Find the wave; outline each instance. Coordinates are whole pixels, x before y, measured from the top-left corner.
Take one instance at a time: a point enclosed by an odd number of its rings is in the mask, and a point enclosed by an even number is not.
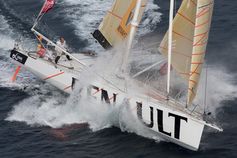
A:
[[[0,44],[0,70],[1,74],[0,79],[0,87],[6,87],[16,89],[14,88],[22,89],[27,86],[32,85],[33,85],[36,80],[34,76],[29,72],[25,70],[22,68],[17,78],[16,82],[12,83],[11,78],[17,66],[10,58],[10,51],[14,46],[15,42],[20,38],[22,47],[24,47],[24,49],[29,50],[33,49],[35,46],[34,42],[30,39],[23,36],[19,33],[11,29],[10,24],[9,26],[8,22],[3,15],[0,15],[0,22],[1,20],[0,27],[0,31],[1,29],[0,36],[1,37]]]

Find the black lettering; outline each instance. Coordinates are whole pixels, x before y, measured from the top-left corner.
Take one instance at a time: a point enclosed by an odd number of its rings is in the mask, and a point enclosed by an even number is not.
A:
[[[137,104],[137,115],[140,120],[142,120],[142,103],[136,102]]]
[[[75,86],[77,79],[76,80],[73,76],[72,78],[72,85],[71,83],[72,87],[72,91],[75,87]]]
[[[180,139],[180,126],[181,120],[183,120],[187,122],[187,118],[177,115],[171,113],[170,112],[168,116],[170,117],[174,117],[175,119],[175,126],[174,124],[175,131],[174,129],[175,136],[173,136],[177,139]]]
[[[137,102],[137,115],[140,120],[142,120],[142,121],[147,127],[152,128],[154,125],[153,111],[153,107],[150,107],[150,124],[148,124],[143,121],[142,112],[142,103]]]
[[[101,101],[103,101],[103,99],[106,103],[110,104],[109,95],[108,97],[108,92],[107,91],[102,89],[101,97]]]
[[[163,125],[163,111],[162,111],[158,109],[157,110],[157,114],[158,128],[159,132],[160,132],[166,135],[171,136],[171,131],[170,133],[165,131],[164,132]]]
[[[92,85],[88,87],[87,90],[87,94],[90,96],[94,96],[94,94],[95,94],[101,90],[97,87]],[[95,90],[97,91],[93,94],[92,93],[93,91],[91,90]]]
[[[99,91],[99,88],[95,86],[92,86],[93,89],[97,91]]]
[[[113,102],[116,103],[117,95],[118,94],[113,93]]]

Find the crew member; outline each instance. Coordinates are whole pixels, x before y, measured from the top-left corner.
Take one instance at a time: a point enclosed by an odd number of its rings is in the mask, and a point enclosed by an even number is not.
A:
[[[44,58],[46,53],[46,49],[40,44],[38,44],[37,49],[37,54],[40,58]]]
[[[61,48],[67,51],[67,47],[68,49],[66,42],[63,37],[60,37],[60,38],[57,42],[56,44]],[[57,64],[59,60],[62,55],[65,55],[65,53],[60,49],[56,47],[56,49],[55,49],[57,53],[57,55],[55,59],[55,63]],[[68,56],[70,55],[66,55],[66,56],[68,60],[73,60]]]

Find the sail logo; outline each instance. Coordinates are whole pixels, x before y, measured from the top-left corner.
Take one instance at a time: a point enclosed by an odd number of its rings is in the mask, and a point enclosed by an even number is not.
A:
[[[10,56],[11,58],[18,62],[22,64],[26,64],[25,63],[28,57],[25,55],[15,50],[12,50]]]
[[[121,36],[123,37],[121,38],[126,38],[130,30],[131,26],[131,22],[133,18],[136,4],[137,1],[135,0],[133,0],[130,5],[128,9],[127,10],[127,11],[122,18],[122,19],[117,29],[118,34]]]

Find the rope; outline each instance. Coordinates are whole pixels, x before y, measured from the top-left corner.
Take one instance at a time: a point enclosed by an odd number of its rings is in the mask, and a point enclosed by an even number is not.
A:
[[[206,71],[205,84],[205,90],[204,103],[204,114],[206,114],[207,106],[207,90],[208,76],[208,66],[207,64]]]

